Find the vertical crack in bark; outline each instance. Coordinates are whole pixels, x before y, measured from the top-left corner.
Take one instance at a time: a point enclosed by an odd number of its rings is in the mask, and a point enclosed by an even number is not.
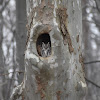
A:
[[[85,78],[85,76],[84,70],[85,70],[84,64],[84,60],[82,54],[80,54],[79,57],[79,62],[80,62],[83,69],[83,74]]]
[[[41,96],[42,100],[45,96],[45,95],[43,91],[44,91],[46,86],[44,85],[47,85],[42,83],[44,82],[42,82],[40,77],[37,75],[36,77],[37,85],[37,89],[36,93],[38,93],[39,92]]]
[[[61,7],[57,9],[58,23],[59,21],[59,27],[61,31],[63,37],[64,45],[66,45],[68,43],[69,52],[72,53],[74,50],[73,46],[72,48],[72,43],[70,35],[67,28],[67,22],[68,24],[67,20],[68,16],[66,12],[67,10],[68,9],[64,8]]]
[[[78,44],[79,41],[79,35],[77,35],[76,40]]]
[[[57,100],[60,100],[61,92],[62,91],[58,91],[56,92],[57,98]]]

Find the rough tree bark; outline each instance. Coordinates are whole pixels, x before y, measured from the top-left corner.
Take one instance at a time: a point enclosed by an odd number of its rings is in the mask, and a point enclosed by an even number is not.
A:
[[[25,53],[25,75],[23,83],[21,85],[14,89],[12,96],[12,100],[63,100],[81,100],[84,98],[86,91],[86,87],[87,87],[85,82],[83,68],[83,62],[81,49],[82,31],[82,24],[81,5],[81,1],[79,0],[27,0],[27,6],[28,26],[27,24],[28,32],[28,36],[27,45]],[[46,45],[49,41],[51,51],[50,55],[46,57],[42,57],[41,51],[42,49],[41,45],[43,41]],[[40,46],[40,48],[37,47]]]

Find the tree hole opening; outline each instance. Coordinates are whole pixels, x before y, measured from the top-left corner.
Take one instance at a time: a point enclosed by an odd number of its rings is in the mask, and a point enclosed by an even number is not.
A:
[[[44,34],[40,34],[37,39],[36,45],[37,51],[39,55],[39,56],[44,57],[49,57],[51,54],[51,44],[50,35],[47,33],[42,33]]]

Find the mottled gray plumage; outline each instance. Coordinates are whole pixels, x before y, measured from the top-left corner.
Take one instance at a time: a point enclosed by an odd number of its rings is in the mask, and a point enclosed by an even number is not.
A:
[[[41,50],[41,55],[42,57],[46,57],[50,56],[51,52],[51,49],[49,41],[46,45],[43,41],[42,43]]]

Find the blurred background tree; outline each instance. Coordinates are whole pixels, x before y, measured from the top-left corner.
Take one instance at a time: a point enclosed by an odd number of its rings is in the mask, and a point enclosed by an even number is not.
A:
[[[13,88],[22,82],[23,78],[23,74],[22,71],[24,72],[24,55],[26,39],[26,0],[0,0],[0,100],[9,100],[11,93]]]
[[[9,100],[9,98],[11,94],[13,88],[22,82],[24,69],[24,55],[26,39],[26,1],[24,0],[0,0],[0,100]],[[100,56],[100,51],[99,53],[100,47],[100,0],[80,0],[82,1],[83,21],[83,52],[84,58],[85,70],[86,78],[88,86],[88,92],[86,98],[86,100],[100,100]]]
[[[100,75],[100,0],[82,0],[82,4],[83,16],[83,36],[84,50],[83,48],[84,55],[85,71],[87,81],[88,85],[88,93],[86,99],[87,100],[100,100],[100,77],[99,79]]]

